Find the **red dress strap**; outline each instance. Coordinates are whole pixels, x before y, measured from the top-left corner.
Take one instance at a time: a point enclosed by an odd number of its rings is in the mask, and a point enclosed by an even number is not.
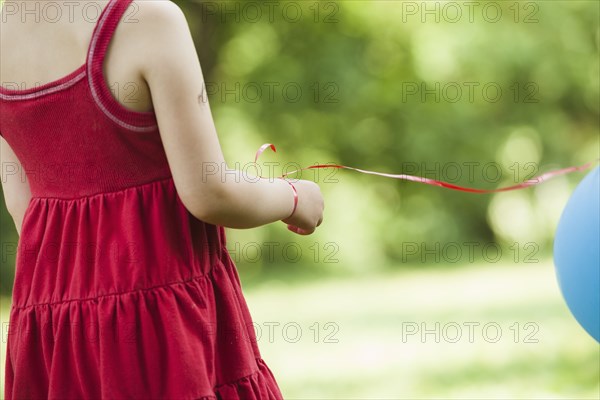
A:
[[[130,23],[137,22],[131,12],[126,13],[133,0],[110,0],[100,15],[91,40],[86,61],[88,80],[91,93],[96,103],[106,116],[118,125],[129,130],[140,132],[149,132],[157,129],[156,118],[154,112],[140,112],[128,109],[119,103],[113,95],[105,79],[104,72],[104,62],[110,43],[119,23]]]

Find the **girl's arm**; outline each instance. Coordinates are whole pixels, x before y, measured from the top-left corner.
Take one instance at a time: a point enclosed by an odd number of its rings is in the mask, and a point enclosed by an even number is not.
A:
[[[196,49],[185,17],[179,7],[169,1],[140,2],[137,32],[140,36],[128,39],[140,42],[139,55],[144,60],[140,68],[143,77],[149,86],[161,136],[178,194],[186,207],[194,216],[206,222],[233,228],[250,228],[285,219],[291,214],[294,203],[294,194],[291,186],[281,179],[249,179],[239,171],[229,168],[224,159],[206,95],[204,80]],[[298,192],[298,206],[293,218],[283,221],[291,225],[290,229],[301,234],[311,234],[322,219],[323,201],[318,185],[308,181],[296,181],[295,185]]]
[[[32,195],[21,164],[16,155],[4,138],[0,137],[0,153],[1,177],[2,186],[6,207],[14,222],[18,233],[20,236],[24,215]]]

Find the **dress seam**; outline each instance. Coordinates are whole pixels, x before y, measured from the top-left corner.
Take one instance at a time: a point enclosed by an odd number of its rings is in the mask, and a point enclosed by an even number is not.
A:
[[[245,376],[236,379],[227,383],[217,385],[212,388],[214,393],[218,392],[219,388],[228,385],[233,385],[237,384],[241,381],[252,377],[261,373],[261,367],[251,373]],[[199,396],[201,397],[195,396],[189,400],[199,400],[216,399],[220,398],[215,394],[213,395],[203,395]],[[263,357],[256,357],[257,362],[264,363]]]
[[[105,192],[100,192],[88,195],[76,197],[65,198],[53,196],[32,196],[31,199],[45,199],[49,200],[70,201],[84,200],[90,198],[113,194],[117,194],[125,191],[139,188],[153,184],[165,181],[172,180],[174,176],[170,175],[168,177],[160,178],[150,181],[143,183],[130,186],[116,190],[112,191]]]
[[[224,386],[237,384],[241,381],[247,379],[249,379],[261,373],[261,369],[260,365],[256,370],[249,374],[236,379],[229,382],[223,383],[220,384],[215,386],[214,389],[216,392],[220,388]],[[257,364],[262,363],[263,361],[264,360],[260,357],[255,357]]]
[[[87,71],[84,70],[84,66],[80,66],[79,68],[61,78],[54,80],[54,81],[39,85],[33,88],[20,90],[13,90],[0,86],[0,99],[8,101],[23,101],[35,99],[52,94],[59,93],[76,85],[87,75]]]
[[[213,269],[212,267],[208,273],[187,279],[149,287],[145,288],[110,293],[97,296],[64,300],[21,306],[13,306],[12,308],[16,310],[23,310],[35,307],[43,307],[75,302],[93,301],[107,297],[113,297],[135,293],[148,291],[180,284],[185,284],[207,278],[212,273]]]
[[[129,4],[126,4],[125,9],[119,9],[118,1],[110,0],[95,28],[88,51],[87,62],[87,75],[90,92],[96,104],[103,114],[119,127],[135,132],[151,132],[158,129],[156,122],[156,115],[154,111],[142,112],[127,109],[112,96],[103,72],[104,60],[115,31]],[[145,124],[143,119],[148,119],[151,124]]]

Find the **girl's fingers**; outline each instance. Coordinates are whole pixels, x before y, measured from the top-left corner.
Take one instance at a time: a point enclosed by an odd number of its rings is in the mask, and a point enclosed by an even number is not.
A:
[[[294,225],[289,225],[287,226],[288,230],[289,230],[297,234],[302,235],[309,235],[313,233],[314,232],[314,228],[313,230],[305,230],[301,228],[293,226]]]

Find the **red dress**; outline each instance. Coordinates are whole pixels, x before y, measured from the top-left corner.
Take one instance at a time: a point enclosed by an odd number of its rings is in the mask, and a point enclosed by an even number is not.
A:
[[[25,214],[18,249],[7,349],[5,399],[282,399],[275,379],[259,353],[252,322],[242,291],[236,268],[225,246],[224,228],[200,221],[189,213],[178,196],[157,127],[156,114],[130,111],[115,100],[103,76],[102,64],[112,35],[132,0],[111,0],[100,15],[91,41],[86,63],[65,78],[31,89],[4,87],[0,89],[0,131],[20,160],[24,170],[15,172],[26,176],[33,194]]]

